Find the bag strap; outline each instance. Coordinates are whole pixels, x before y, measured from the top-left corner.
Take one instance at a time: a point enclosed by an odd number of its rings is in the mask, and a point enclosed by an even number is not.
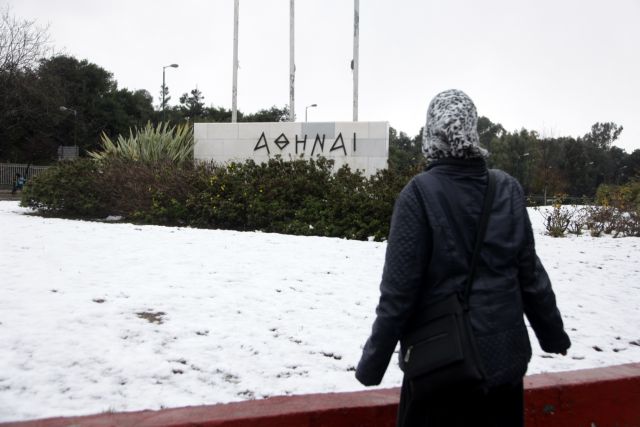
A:
[[[477,264],[484,239],[495,194],[496,185],[495,178],[493,171],[489,170],[488,173],[488,182],[486,191],[484,197],[482,212],[477,232],[469,273],[463,295],[463,305],[465,309],[468,309],[469,296],[475,275]]]

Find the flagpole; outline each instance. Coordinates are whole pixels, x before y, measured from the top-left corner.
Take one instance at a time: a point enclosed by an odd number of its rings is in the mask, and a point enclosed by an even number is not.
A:
[[[359,63],[359,0],[354,0],[354,24],[353,57],[353,120],[354,122],[358,121],[358,85]]]
[[[239,14],[239,0],[234,0],[234,24],[233,67],[233,76],[232,99],[232,122],[237,122],[237,83],[238,61],[238,36]]]

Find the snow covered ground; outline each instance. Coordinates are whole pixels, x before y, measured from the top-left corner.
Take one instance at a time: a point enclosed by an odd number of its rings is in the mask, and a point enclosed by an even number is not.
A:
[[[373,319],[386,244],[382,243],[258,233],[147,226],[52,219],[29,215],[13,201],[0,204],[0,421],[217,403],[277,395],[360,390],[353,372]],[[573,346],[566,357],[543,354],[536,344],[529,373],[579,369],[640,361],[640,238],[593,238],[586,236],[553,239],[542,234],[540,213],[530,211],[536,234],[538,252],[550,274]],[[402,376],[394,359],[381,387],[399,386]]]

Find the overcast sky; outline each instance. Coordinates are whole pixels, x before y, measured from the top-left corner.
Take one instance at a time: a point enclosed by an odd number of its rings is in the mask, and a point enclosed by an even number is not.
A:
[[[361,0],[360,5],[360,121],[384,120],[413,137],[423,125],[429,100],[440,91],[451,88],[461,88],[473,98],[480,113],[512,130],[524,127],[551,136],[584,135],[596,121],[613,121],[625,127],[617,145],[630,152],[640,146],[640,0],[491,0]],[[181,95],[197,86],[204,94],[206,104],[231,108],[233,28],[233,0],[0,0],[1,5],[10,4],[14,15],[48,25],[56,49],[97,64],[112,72],[120,87],[150,90],[157,104],[164,64],[179,63],[179,69],[167,69],[167,81],[174,105]],[[296,0],[296,115],[302,121],[306,105],[317,103],[319,107],[309,109],[309,121],[350,121],[352,116],[352,77],[350,67],[352,55],[353,0]],[[244,112],[288,104],[289,44],[289,0],[240,0],[238,108]]]

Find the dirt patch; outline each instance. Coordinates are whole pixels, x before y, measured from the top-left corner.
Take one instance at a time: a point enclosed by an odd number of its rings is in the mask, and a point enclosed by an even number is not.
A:
[[[145,312],[139,312],[135,314],[140,318],[144,319],[151,323],[162,324],[164,320],[163,317],[167,314],[163,312],[161,312],[143,311]]]

